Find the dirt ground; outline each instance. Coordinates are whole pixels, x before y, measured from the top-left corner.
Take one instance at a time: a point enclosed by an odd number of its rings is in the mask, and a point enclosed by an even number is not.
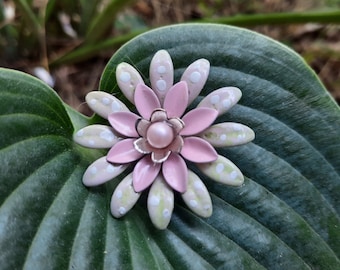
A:
[[[324,8],[325,1],[338,1],[336,0],[327,0],[323,1],[315,0],[266,0],[262,1],[248,0],[185,0],[140,0],[119,15],[118,19],[128,15],[136,18],[148,27],[154,27],[177,23],[190,21],[206,17],[231,16],[239,14],[252,14],[274,12],[319,10]],[[340,25],[332,25],[310,24],[290,25],[279,25],[250,27],[250,29],[261,33],[280,41],[289,46],[302,55],[309,65],[313,68],[334,98],[340,103]],[[61,66],[51,71],[56,81],[55,88],[64,101],[85,114],[90,114],[84,103],[84,95],[92,90],[97,89],[100,75],[110,57],[115,51],[107,51],[95,57],[77,64]],[[12,64],[16,69],[23,69],[27,72],[23,67],[28,66],[24,59],[19,63]],[[57,42],[48,39],[48,43]],[[119,35],[117,31],[113,35]]]

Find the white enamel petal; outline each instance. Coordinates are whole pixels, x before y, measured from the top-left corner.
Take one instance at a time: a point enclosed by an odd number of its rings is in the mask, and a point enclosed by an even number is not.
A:
[[[224,157],[219,155],[217,160],[213,162],[209,163],[205,163],[197,164],[197,165],[202,172],[212,179],[218,182],[223,184],[235,186],[239,186],[243,184],[244,180],[243,174],[241,172],[236,165],[231,162],[231,161]]]
[[[224,122],[226,123],[222,123],[214,125],[205,130],[200,136],[207,141],[212,145],[216,147],[220,147],[231,146],[239,145],[247,143],[251,141],[255,138],[255,134],[253,130],[247,126],[242,124],[229,122]]]
[[[239,88],[233,87],[223,87],[212,92],[208,95],[199,103],[197,107],[206,107],[214,109],[218,111],[220,115],[226,112],[238,102],[242,95],[242,93]]]
[[[123,62],[118,65],[116,71],[116,79],[119,87],[125,96],[130,102],[134,104],[134,95],[135,89],[138,84],[144,84],[144,82],[141,76],[137,70],[134,67],[127,63]]]
[[[189,93],[189,99],[188,104],[190,104],[199,94],[203,88],[207,80],[209,73],[210,68],[210,64],[208,60],[204,59],[199,59],[194,62],[190,65],[188,67],[184,72],[181,78],[181,81],[183,81],[187,82]]]
[[[202,217],[207,217],[211,216],[212,212],[212,203],[208,190],[198,176],[191,171],[189,169],[187,191],[181,195],[183,199],[186,204],[193,212]]]
[[[115,165],[108,162],[107,163],[106,157],[102,157],[95,161],[88,167],[83,176],[83,184],[86,186],[96,186],[104,183],[110,180],[111,180],[123,172],[127,167],[127,165]]]
[[[79,144],[86,147],[91,148],[111,148],[115,143],[119,141],[120,138],[118,136],[111,127],[104,125],[94,124],[96,125],[91,125],[81,129],[78,131],[73,135],[73,140]]]
[[[168,90],[172,87],[174,78],[174,73],[172,60],[168,52],[164,50],[161,50],[156,53],[152,59],[150,66],[150,80],[152,88],[160,100],[162,105],[166,94]]]
[[[116,188],[112,196],[111,201],[110,208],[111,206],[111,212],[114,217],[119,218],[126,214],[135,204],[139,198],[141,194],[134,191],[132,184],[132,173],[131,173],[125,177],[119,184]]]
[[[124,112],[129,111],[129,110],[124,103],[123,103],[118,99],[110,94],[102,91],[92,91],[87,94],[85,99],[90,108],[96,113],[102,117],[106,119],[108,119],[108,115],[114,112]]]
[[[166,229],[170,221],[172,214],[174,206],[174,195],[172,190],[166,183],[160,174],[155,180],[152,185],[149,192],[147,203],[149,215],[152,222],[156,228],[161,229]]]

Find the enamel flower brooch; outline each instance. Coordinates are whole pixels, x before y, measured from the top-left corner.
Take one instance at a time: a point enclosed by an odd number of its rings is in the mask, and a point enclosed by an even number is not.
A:
[[[224,87],[214,91],[202,99],[196,108],[190,111],[186,111],[188,105],[199,95],[209,75],[210,63],[205,59],[200,59],[191,64],[184,72],[179,83],[173,84],[174,72],[172,60],[167,51],[161,50],[154,55],[150,65],[150,76],[151,88],[145,84],[137,70],[127,63],[122,63],[117,66],[116,75],[118,86],[129,101],[135,105],[137,112],[132,112],[119,100],[106,92],[96,91],[90,92],[86,97],[87,103],[95,113],[108,120],[110,126],[96,124],[85,127],[74,134],[74,140],[80,145],[91,148],[109,148],[107,155],[93,162],[84,173],[83,182],[86,186],[96,186],[113,179],[133,164],[134,168],[116,187],[111,200],[111,211],[113,216],[118,218],[126,214],[135,204],[143,191],[149,189],[147,203],[148,211],[152,222],[158,229],[165,229],[169,224],[174,206],[174,191],[179,193],[188,207],[199,216],[208,217],[212,214],[212,202],[206,187],[197,175],[187,168],[186,160],[196,164],[203,174],[218,182],[239,187],[244,181],[242,173],[232,162],[217,153],[214,148],[244,144],[254,139],[254,132],[248,127],[242,124],[229,122],[213,124],[218,116],[224,113],[237,103],[241,96],[241,91],[235,87]]]

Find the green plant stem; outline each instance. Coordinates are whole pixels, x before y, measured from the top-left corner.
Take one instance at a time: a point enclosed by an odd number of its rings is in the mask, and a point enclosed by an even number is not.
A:
[[[28,25],[28,28],[32,30],[35,38],[35,42],[37,42],[40,48],[41,64],[44,68],[48,69],[48,61],[46,48],[45,31],[44,23],[46,4],[47,6],[48,1],[46,0],[43,1],[43,6],[40,11],[40,16],[35,15],[29,5],[27,1],[23,0],[14,0],[14,1],[16,5],[21,11],[24,18]]]
[[[93,43],[99,40],[112,25],[114,20],[114,18],[119,11],[126,6],[128,6],[133,0],[111,0],[110,2],[102,12],[96,17],[94,19],[88,31],[85,39],[85,43]]]
[[[46,6],[45,11],[45,22],[48,22],[54,11],[55,11],[56,3],[57,0],[49,0]]]
[[[233,17],[211,18],[205,18],[196,22],[216,23],[221,24],[227,24],[237,26],[253,26],[267,24],[293,24],[314,22],[323,23],[340,23],[340,11],[329,12],[289,13],[273,13],[267,14],[245,15],[238,15]],[[64,55],[59,58],[54,60],[50,65],[52,67],[58,66],[64,64],[78,62],[93,56],[100,51],[116,47],[128,41],[135,36],[149,30],[145,30],[131,33],[120,37],[116,37],[100,42],[95,45],[86,45],[86,43],[82,46],[71,52]]]
[[[209,18],[205,18],[198,21],[200,22],[215,23],[232,25],[239,26],[251,26],[268,24],[291,24],[316,23],[340,23],[340,10],[335,11],[321,12],[304,12],[300,13],[296,12],[280,13],[258,14],[250,15],[238,15],[231,17]]]
[[[99,0],[94,0],[90,1],[86,0],[81,0],[79,1],[80,7],[80,13],[81,19],[79,27],[79,31],[82,36],[86,35],[86,34],[89,29],[91,22],[96,15],[99,16],[96,14],[98,7],[98,5],[102,2]]]
[[[75,63],[89,58],[104,50],[110,49],[114,49],[120,46],[128,41],[134,37],[144,32],[145,31],[137,31],[121,36],[108,39],[95,45],[85,45],[81,47],[54,60],[50,64],[51,69],[62,64]]]
[[[36,35],[40,35],[42,27],[40,23],[38,18],[35,15],[28,4],[27,1],[23,0],[14,0],[15,3],[17,7],[21,10],[22,14],[26,21],[29,25],[32,30]]]

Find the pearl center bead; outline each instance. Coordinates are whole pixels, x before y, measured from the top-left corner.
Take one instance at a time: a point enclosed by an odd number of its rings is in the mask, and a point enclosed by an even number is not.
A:
[[[164,122],[156,122],[152,124],[151,124],[147,131],[146,138],[150,145],[156,148],[162,148],[166,147],[173,141],[174,137],[173,129],[166,123]]]

